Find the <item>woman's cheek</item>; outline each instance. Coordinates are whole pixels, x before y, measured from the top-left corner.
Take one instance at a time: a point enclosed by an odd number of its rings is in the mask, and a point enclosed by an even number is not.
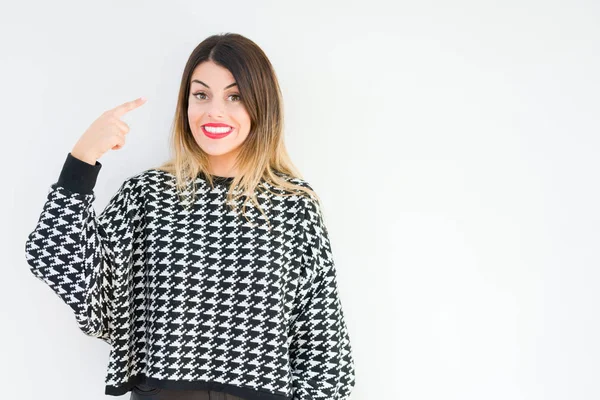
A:
[[[193,125],[196,123],[200,115],[197,108],[195,107],[189,107],[188,110],[188,117],[190,121],[190,124]]]

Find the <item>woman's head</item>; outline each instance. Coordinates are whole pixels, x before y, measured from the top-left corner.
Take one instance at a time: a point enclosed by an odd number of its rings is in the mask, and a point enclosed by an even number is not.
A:
[[[239,34],[225,33],[210,36],[197,45],[189,57],[182,74],[172,132],[173,159],[158,168],[173,173],[177,178],[177,187],[183,189],[186,185],[184,180],[196,178],[202,172],[212,185],[211,174],[225,176],[235,176],[229,194],[231,199],[233,188],[238,187],[255,203],[254,192],[261,179],[292,192],[307,192],[316,195],[312,190],[290,183],[280,175],[302,178],[290,159],[284,143],[283,126],[283,101],[277,77],[271,63],[260,47],[249,39]],[[222,123],[233,127],[233,132],[222,138],[211,138],[202,130],[206,123]]]
[[[211,60],[203,62],[196,66],[192,74],[188,100],[187,114],[190,131],[198,147],[206,154],[213,174],[220,175],[236,174],[230,170],[243,144],[249,133],[251,125],[251,119],[242,101],[238,85],[230,71]]]
[[[248,170],[261,171],[266,167],[282,145],[282,127],[283,123],[282,98],[277,78],[270,62],[260,47],[250,40],[241,35],[232,33],[209,36],[192,51],[184,68],[180,85],[176,115],[174,136],[186,158],[190,156],[192,164],[198,164],[203,171],[208,172],[212,169],[211,160],[216,168],[223,168],[223,164],[215,165],[227,159],[236,165],[228,165],[236,175],[248,175]],[[201,125],[210,122],[222,122],[226,124],[238,124],[235,131],[223,139],[211,139],[202,132]],[[208,85],[209,89],[196,81],[200,81]],[[225,89],[228,85],[235,82],[235,86]],[[205,95],[195,95],[202,91]],[[239,94],[238,98],[230,94]]]

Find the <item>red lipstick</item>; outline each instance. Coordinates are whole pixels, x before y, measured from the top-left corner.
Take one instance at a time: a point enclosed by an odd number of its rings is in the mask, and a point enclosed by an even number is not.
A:
[[[226,124],[220,123],[208,123],[206,124],[201,126],[201,128],[204,134],[208,137],[212,139],[218,139],[223,138],[227,136],[232,132],[233,132],[234,128]],[[229,128],[229,130],[222,133],[223,129],[220,129],[220,132],[211,132],[206,129],[206,127],[211,128]]]

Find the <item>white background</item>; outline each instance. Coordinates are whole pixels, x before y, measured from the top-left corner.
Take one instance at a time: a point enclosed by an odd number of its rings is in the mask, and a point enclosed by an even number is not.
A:
[[[131,127],[124,149],[106,153],[95,190],[100,211],[125,178],[165,160],[180,78],[188,56],[198,43],[213,33],[232,32],[243,34],[262,47],[274,65],[284,92],[287,144],[294,161],[322,198],[338,270],[340,293],[353,345],[358,377],[352,400],[399,399],[513,400],[598,399],[600,368],[600,255],[599,123],[600,89],[600,4],[596,1],[505,0],[501,1],[255,1],[38,1],[3,3],[0,9],[0,71],[3,190],[2,195],[1,364],[2,399],[102,399],[109,347],[80,333],[68,307],[28,271],[24,250],[26,237],[36,224],[50,185],[55,182],[68,152],[88,126],[105,110],[143,95],[149,101],[123,118]]]

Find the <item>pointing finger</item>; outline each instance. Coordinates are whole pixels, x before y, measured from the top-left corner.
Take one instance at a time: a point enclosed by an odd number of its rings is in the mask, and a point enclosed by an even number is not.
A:
[[[131,111],[140,106],[146,102],[146,98],[144,97],[143,97],[138,98],[138,99],[124,103],[114,108],[113,110],[116,116],[120,118],[121,117],[128,112]]]

